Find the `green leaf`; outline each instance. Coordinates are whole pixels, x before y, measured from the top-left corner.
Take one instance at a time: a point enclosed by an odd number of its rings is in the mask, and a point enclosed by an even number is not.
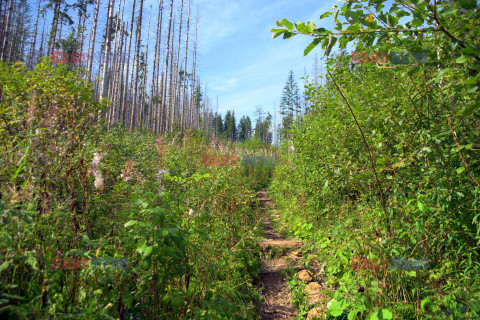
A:
[[[464,109],[461,114],[464,117],[466,117],[472,114],[476,109],[480,107],[480,101],[476,100],[478,101],[477,102],[472,104]],[[478,94],[477,94],[477,100],[480,95]]]
[[[316,27],[316,25],[311,21],[310,20],[307,24],[308,32],[310,33],[314,32],[313,31]]]
[[[308,55],[310,51],[314,48],[321,42],[321,38],[316,38],[305,48],[304,52],[304,56]]]
[[[355,320],[357,316],[358,310],[354,309],[350,311],[348,315],[348,320]]]
[[[25,262],[29,265],[34,269],[38,268],[37,267],[37,262],[36,258],[32,256],[28,256],[25,260]]]
[[[330,53],[337,40],[337,38],[332,36],[332,33],[330,33],[329,36],[328,44],[325,52],[325,56],[329,56]]]
[[[305,24],[304,22],[299,22],[295,24],[296,27],[298,31],[299,32],[304,34],[308,34],[309,33],[308,29]]]
[[[14,294],[2,293],[2,296],[8,298],[13,299],[26,300],[26,298],[19,296]]]
[[[338,21],[336,24],[335,28],[333,29],[340,31],[342,31],[343,27],[342,29],[342,23]]]
[[[284,33],[283,39],[288,39],[294,36],[295,34],[295,33],[287,31]]]
[[[312,33],[315,35],[321,35],[327,32],[328,31],[324,28],[319,28],[312,30]]]
[[[339,9],[337,9],[334,14],[334,20],[336,24],[338,21],[338,19]]]
[[[425,305],[429,304],[431,300],[431,299],[432,298],[428,297],[424,299],[423,299],[420,304],[422,310],[425,311]]]
[[[469,79],[465,82],[466,85],[470,85],[475,83],[480,78],[480,74],[477,75]]]
[[[458,2],[461,7],[467,10],[470,10],[476,8],[477,2],[476,4],[476,0],[459,0]]]
[[[414,277],[416,276],[416,271],[414,270],[408,270],[410,271],[405,271],[405,273],[407,276]]]
[[[125,228],[138,224],[138,221],[136,220],[131,220],[127,222],[124,224],[124,226]]]
[[[185,305],[185,301],[183,297],[180,295],[173,295],[171,299],[172,307],[175,309],[179,309],[183,306]]]
[[[0,273],[4,270],[6,269],[12,264],[13,260],[8,260],[10,261],[6,261],[0,265]]]
[[[273,32],[272,37],[273,39],[279,36],[285,32],[287,31],[284,29],[271,29],[272,34]]]
[[[379,320],[378,313],[379,312],[375,312],[373,313],[372,313],[368,319],[371,320]]]
[[[441,72],[438,73],[436,78],[435,81],[437,83],[439,82],[441,77],[443,77],[445,73],[449,72],[452,69],[450,68],[445,68],[439,71]]]
[[[460,174],[465,171],[465,167],[460,167],[456,169],[457,174]]]
[[[420,19],[416,18],[411,22],[412,27],[416,28],[417,27],[421,26],[424,22],[424,19]]]
[[[292,23],[288,20],[284,18],[281,22],[282,25],[286,27],[288,27],[286,28],[290,31],[293,30],[293,23]]]
[[[345,307],[345,303],[342,303],[334,299],[331,304],[329,308],[329,311],[332,316],[337,317],[343,314],[344,309]],[[344,302],[344,301],[345,300],[341,301]]]
[[[457,63],[461,64],[466,62],[466,61],[470,59],[470,57],[465,55],[462,55],[456,59],[456,63]]]
[[[144,254],[146,258],[150,256],[152,254],[153,250],[153,246],[149,246],[145,248],[144,253]]]
[[[426,212],[427,210],[427,209],[424,203],[420,201],[417,201],[418,207],[419,208],[421,212]]]
[[[387,309],[383,309],[381,310],[382,316],[382,318],[385,319],[393,319],[393,315],[392,312]]]
[[[326,12],[322,14],[321,13],[319,20],[320,18],[320,20],[330,16],[331,14],[332,16],[332,12]]]

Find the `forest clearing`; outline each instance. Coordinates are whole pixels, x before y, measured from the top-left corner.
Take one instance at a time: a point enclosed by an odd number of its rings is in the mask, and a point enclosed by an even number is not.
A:
[[[175,319],[232,320],[338,319],[359,320],[402,319],[480,319],[480,2],[473,0],[345,0],[324,4],[300,3],[285,6],[283,1],[151,0],[1,0],[0,11],[0,319],[115,319],[126,320]],[[315,53],[322,54],[319,62],[315,55],[313,71],[295,64],[296,56],[310,57]],[[296,16],[309,17],[314,12],[316,21],[290,22]],[[265,23],[269,24],[268,42],[253,34],[265,34]],[[269,101],[273,107],[251,105],[251,101]],[[291,14],[274,22],[268,14]]]

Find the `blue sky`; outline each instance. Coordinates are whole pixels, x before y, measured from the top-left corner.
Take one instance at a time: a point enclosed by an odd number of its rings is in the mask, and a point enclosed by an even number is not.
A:
[[[312,20],[319,27],[331,27],[332,17],[319,21],[320,14],[326,11],[331,11],[333,5],[342,5],[336,0],[321,1],[307,0],[292,1],[288,0],[269,1],[265,0],[198,0],[200,14],[199,27],[199,67],[198,71],[202,81],[207,84],[207,94],[212,99],[214,108],[218,94],[219,110],[224,116],[227,110],[234,110],[237,120],[244,114],[253,117],[257,106],[261,106],[264,111],[273,114],[274,104],[279,105],[282,93],[289,71],[293,70],[297,79],[304,76],[304,71],[313,76],[315,52],[320,60],[324,53],[319,46],[304,58],[303,51],[313,38],[305,36],[297,36],[284,41],[281,36],[273,40],[270,30],[277,27],[274,21],[286,18],[293,22]],[[303,84],[302,80],[297,81],[302,90]],[[277,123],[281,122],[277,116]]]

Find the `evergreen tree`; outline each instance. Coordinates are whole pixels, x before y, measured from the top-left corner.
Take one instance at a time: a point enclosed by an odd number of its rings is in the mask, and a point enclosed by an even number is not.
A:
[[[226,135],[226,138],[232,141],[236,140],[237,134],[235,117],[234,112],[227,111],[227,113],[225,117],[224,126],[224,131]]]
[[[299,89],[294,77],[294,73],[291,69],[283,90],[280,108],[282,116],[282,126],[283,124],[282,136],[285,137],[286,131],[289,130],[294,120],[294,111],[298,117],[301,112],[301,107],[300,102]]]
[[[223,123],[221,114],[215,113],[215,114],[212,120],[212,127],[213,133],[215,137],[219,137],[223,131]]]
[[[237,131],[238,133],[238,140],[241,142],[251,138],[252,132],[252,127],[250,118],[247,116],[243,116],[240,120]]]

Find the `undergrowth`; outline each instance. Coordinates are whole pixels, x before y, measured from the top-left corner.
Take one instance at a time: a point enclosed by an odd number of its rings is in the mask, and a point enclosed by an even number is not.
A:
[[[184,131],[161,136],[145,131],[130,132],[118,125],[108,129],[97,121],[97,116],[110,102],[94,102],[91,85],[64,67],[45,61],[29,72],[20,64],[13,66],[1,65],[0,159],[2,163],[0,193],[0,252],[2,259],[0,266],[0,318],[19,319],[256,319],[256,305],[261,296],[254,285],[260,270],[257,239],[260,235],[259,220],[252,200],[256,191],[268,184],[273,168],[250,168],[242,166],[202,166],[202,154],[233,156],[256,152],[246,145],[236,145],[219,140],[213,143],[202,132]],[[262,154],[273,154],[271,148],[265,147]]]

